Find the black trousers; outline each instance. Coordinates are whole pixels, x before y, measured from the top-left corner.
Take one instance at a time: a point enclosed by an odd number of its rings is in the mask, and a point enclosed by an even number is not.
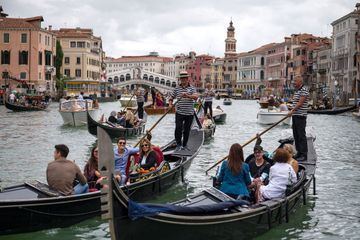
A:
[[[175,132],[175,136],[176,144],[179,146],[186,146],[188,141],[191,128],[191,126],[193,119],[193,115],[184,115],[177,113],[175,115],[175,125],[176,123]]]
[[[307,155],[308,149],[307,145],[306,132],[305,130],[306,126],[306,116],[301,116],[293,115],[292,118],[292,124],[293,134],[295,142],[295,146],[298,153],[299,154],[306,157]]]
[[[206,116],[207,113],[208,108],[209,110],[209,112],[212,118],[213,114],[212,107],[212,102],[205,102],[204,105],[204,113]]]
[[[144,102],[137,102],[137,107],[138,105],[137,111],[138,109],[138,115],[139,119],[143,119],[144,109],[143,110]]]

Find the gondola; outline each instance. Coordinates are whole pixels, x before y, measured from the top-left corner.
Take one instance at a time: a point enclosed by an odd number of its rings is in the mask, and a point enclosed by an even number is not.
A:
[[[31,106],[33,105],[25,106],[17,104],[14,104],[10,103],[5,97],[5,107],[10,110],[15,111],[43,111],[47,109],[48,105],[47,103],[42,104],[41,107],[37,106]]]
[[[110,171],[108,176],[111,181],[111,186],[108,192],[104,192],[103,203],[106,207],[106,212],[101,216],[109,221],[112,238],[117,240],[128,239],[143,239],[146,233],[146,239],[169,239],[169,235],[173,239],[195,239],[199,240],[206,239],[250,239],[269,230],[271,228],[284,222],[288,222],[292,213],[301,205],[307,204],[307,193],[312,182],[313,184],[315,193],[315,179],[316,155],[313,143],[314,137],[307,137],[308,145],[309,149],[307,161],[300,164],[300,170],[298,174],[298,182],[287,189],[285,197],[277,199],[268,200],[258,204],[250,204],[241,200],[237,200],[233,199],[213,188],[206,189],[191,197],[169,204],[140,204],[130,200],[114,180]]]
[[[114,125],[109,125],[112,123],[100,123],[93,119],[89,113],[88,111],[87,113],[87,125],[89,133],[95,136],[97,135],[97,127],[100,127],[106,131],[112,139],[118,138],[121,137],[129,137],[141,135],[144,132],[145,128],[145,122],[140,122],[139,126],[131,128],[127,128],[117,127]]]
[[[99,191],[76,195],[64,196],[57,192],[49,189],[48,185],[37,181],[33,181],[21,185],[5,188],[0,192],[0,235],[34,231],[51,228],[66,227],[101,214],[101,203],[100,199],[103,194]],[[163,192],[179,181],[184,179],[184,175],[186,171],[199,151],[204,139],[203,132],[199,130],[199,126],[194,124],[189,140],[190,151],[174,151],[176,146],[174,139],[161,148],[164,155],[164,159],[156,171],[137,176],[129,175],[129,184],[121,187],[122,191],[137,200],[145,200]],[[106,131],[99,127],[102,132],[99,137],[99,150],[101,155],[106,148],[106,158],[112,159],[111,163],[112,169],[114,166],[114,160],[113,147],[108,135],[105,144],[102,136],[107,135]]]
[[[321,114],[334,115],[339,114],[350,111],[356,109],[357,106],[353,105],[353,106],[342,107],[338,107],[331,109],[322,109],[324,110],[316,109],[318,110],[313,109],[309,109],[308,112],[308,113],[313,114]]]
[[[226,120],[227,115],[224,111],[224,110],[219,107],[221,106],[217,106],[217,107],[213,109],[213,118],[216,124],[217,123],[224,123]]]
[[[223,104],[226,105],[232,105],[232,102],[230,98],[226,98],[223,100]]]
[[[352,112],[352,115],[354,119],[360,121],[360,112]]]

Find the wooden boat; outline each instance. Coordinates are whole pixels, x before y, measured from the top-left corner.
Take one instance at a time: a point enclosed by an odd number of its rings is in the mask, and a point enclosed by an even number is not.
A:
[[[202,129],[204,132],[204,141],[207,141],[213,138],[215,133],[216,128],[216,124],[215,123],[209,128],[202,128]]]
[[[226,121],[226,117],[227,115],[224,111],[224,110],[219,107],[221,106],[219,106],[213,109],[213,118],[216,124],[217,123],[224,123]]]
[[[137,100],[136,96],[130,95],[121,95],[121,99],[120,97],[119,101],[122,107],[137,107]]]
[[[89,112],[87,112],[87,125],[89,133],[95,136],[97,136],[97,127],[100,127],[106,131],[112,139],[122,137],[127,137],[138,136],[142,134],[144,132],[145,128],[145,124],[146,122],[141,121],[139,125],[137,126],[132,128],[128,128],[118,127],[113,124],[106,122],[108,123],[100,123],[93,119]]]
[[[36,181],[11,187],[5,188],[0,192],[0,235],[34,231],[51,228],[66,227],[101,214],[101,203],[100,199],[103,194],[99,191],[76,195],[67,196],[63,196],[59,193],[50,189],[46,184]],[[156,171],[141,175],[134,176],[130,175],[130,184],[121,187],[123,191],[134,199],[141,200],[145,200],[163,192],[180,180],[184,181],[184,176],[191,163],[199,151],[203,143],[203,132],[199,130],[199,126],[194,126],[191,131],[189,141],[190,151],[180,151],[174,152],[174,139],[161,148],[164,155],[164,159]],[[108,136],[104,145],[99,135],[99,149],[101,156],[104,156],[103,152],[105,147],[106,153],[105,157],[112,158],[112,167],[114,162],[113,146]],[[107,135],[105,131],[99,127],[103,135]]]
[[[43,102],[42,101],[41,106],[36,106],[28,105],[28,106],[17,104],[10,103],[7,99],[7,97],[5,97],[5,107],[10,110],[15,111],[43,111],[47,109],[48,105],[48,103]]]
[[[267,111],[269,110],[260,110],[257,115],[257,122],[261,124],[273,124],[279,121],[285,117],[288,113],[288,111],[284,111],[282,112],[275,110]],[[282,122],[282,124],[290,125],[291,123],[291,117],[289,117]]]
[[[158,106],[154,108],[152,105],[148,105],[144,107],[144,111],[149,115],[162,115],[166,112],[168,112],[167,111],[169,107],[167,106]],[[175,113],[175,108],[172,108],[168,113]]]
[[[284,222],[288,222],[292,213],[301,205],[306,205],[307,201],[307,193],[313,181],[315,193],[315,179],[316,155],[313,143],[313,138],[308,138],[308,160],[301,163],[299,167],[298,182],[287,189],[285,197],[266,201],[261,203],[252,205],[247,202],[233,199],[213,188],[207,189],[191,197],[169,204],[139,204],[129,199],[124,192],[119,186],[112,176],[111,171],[108,172],[111,185],[108,192],[104,192],[103,202],[105,211],[102,218],[109,220],[109,222],[112,239],[120,240],[125,239],[131,239],[135,240],[144,238],[144,231],[138,230],[153,229],[150,231],[146,231],[146,238],[159,240],[172,238],[176,240],[191,239],[203,240],[212,239],[251,239],[275,226]],[[130,216],[136,220],[130,220]]]
[[[360,121],[360,112],[352,112],[352,115],[354,119]]]
[[[231,99],[230,98],[226,98],[223,100],[223,104],[226,105],[231,105],[232,103]]]
[[[313,114],[321,114],[334,115],[339,114],[350,111],[356,109],[357,106],[353,105],[353,106],[342,107],[338,107],[331,109],[318,110],[310,109],[309,108],[308,113]]]
[[[87,123],[87,110],[89,110],[88,111],[92,118],[97,118],[98,112],[98,107],[96,108],[93,103],[93,100],[89,99],[83,100],[75,99],[71,99],[69,100],[60,101],[59,106],[59,112],[64,122],[64,125],[70,125],[75,127],[88,124]],[[86,104],[88,109],[87,109],[86,111]]]

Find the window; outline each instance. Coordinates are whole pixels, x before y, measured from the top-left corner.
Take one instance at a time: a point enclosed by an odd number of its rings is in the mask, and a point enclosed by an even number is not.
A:
[[[65,57],[64,60],[65,65],[66,64],[70,64],[70,58],[69,57]]]
[[[38,55],[38,64],[41,65],[42,65],[42,52],[39,52]]]
[[[27,65],[28,63],[28,52],[26,51],[20,51],[19,54],[19,64],[22,65]]]
[[[51,58],[52,52],[50,51],[46,51],[45,49],[45,65],[50,66],[51,66],[51,60],[52,56]]]
[[[65,76],[70,77],[70,69],[64,69],[64,74]]]
[[[77,47],[76,46],[76,42],[75,41],[71,41],[70,43],[70,47],[73,48]]]
[[[81,69],[76,69],[75,72],[75,76],[77,77],[81,77]]]
[[[20,75],[20,79],[26,79],[26,72],[21,72]]]
[[[90,48],[90,43],[87,42],[87,48]]]
[[[1,51],[1,64],[10,64],[10,51],[4,50],[6,51]]]
[[[77,42],[77,48],[85,48],[85,42]]]
[[[79,57],[77,57],[76,64],[81,64],[81,58]]]
[[[3,38],[3,42],[5,43],[9,43],[10,39],[10,37],[9,33],[4,33]]]
[[[41,34],[39,34],[39,43],[41,43],[41,38],[42,38]]]
[[[45,76],[45,80],[51,80],[51,74],[50,73],[46,73]]]
[[[27,43],[27,34],[26,33],[22,33],[21,36],[21,43]]]

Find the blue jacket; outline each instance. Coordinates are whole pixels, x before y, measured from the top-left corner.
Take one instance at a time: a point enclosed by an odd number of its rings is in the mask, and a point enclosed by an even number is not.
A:
[[[247,186],[251,184],[251,181],[249,171],[249,167],[247,163],[242,163],[242,170],[239,174],[235,175],[233,175],[228,166],[228,161],[224,161],[221,166],[219,174],[217,178],[220,184],[220,190],[225,193],[228,194],[236,195],[245,196],[249,197],[249,194]]]
[[[118,148],[117,147],[114,149],[115,165],[115,171],[117,171],[121,172],[121,174],[125,175],[126,171],[127,162],[128,162],[129,155],[135,154],[135,153],[139,152],[139,148],[138,147],[134,148],[130,147],[126,147],[123,155],[120,156],[118,152]]]

